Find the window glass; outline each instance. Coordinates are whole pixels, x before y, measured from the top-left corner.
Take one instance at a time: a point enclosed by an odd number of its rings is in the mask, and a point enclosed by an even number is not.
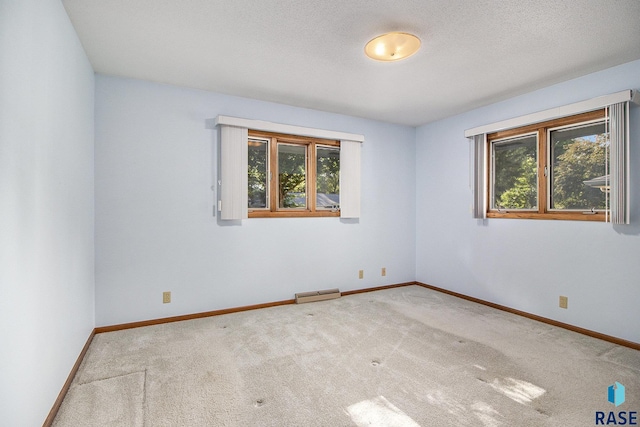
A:
[[[606,209],[608,186],[608,178],[606,166],[609,142],[604,122],[598,122],[585,125],[569,127],[550,131],[551,171],[550,190],[550,208],[557,210],[565,209],[590,210],[601,210]]]
[[[492,142],[492,190],[491,209],[528,210],[537,209],[537,134],[520,136],[506,140]]]
[[[487,135],[489,171],[488,176],[488,209],[486,215],[490,218],[514,218],[592,221],[606,221],[609,208],[609,173],[608,169],[609,153],[608,119],[604,108],[565,117],[559,117],[548,121],[527,125],[520,128],[504,129]]]
[[[279,208],[307,208],[306,172],[307,156],[307,147],[304,145],[278,143],[277,147],[278,165],[278,186],[279,190],[278,201]]]
[[[334,210],[339,209],[339,182],[340,160],[340,149],[337,147],[319,146],[319,144],[316,149],[316,209],[330,209]]]
[[[250,138],[248,141],[248,207],[254,209],[263,209],[268,207],[268,194],[269,184],[268,179],[269,175],[268,140]]]
[[[253,218],[316,217],[340,217],[340,141],[285,134],[248,130],[248,216]]]

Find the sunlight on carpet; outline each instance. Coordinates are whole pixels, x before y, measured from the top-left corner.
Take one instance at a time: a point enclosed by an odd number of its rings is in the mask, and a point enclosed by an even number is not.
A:
[[[356,425],[360,427],[367,426],[408,427],[421,427],[416,422],[382,396],[359,402],[348,407],[347,410],[351,418]]]
[[[496,379],[491,385],[491,386],[513,400],[519,403],[524,404],[530,403],[533,400],[545,393],[545,390],[525,381],[509,378],[502,379],[504,380]]]
[[[473,404],[472,403],[471,408],[484,427],[497,427],[503,424],[504,417],[495,409],[489,405],[484,402],[477,402]]]

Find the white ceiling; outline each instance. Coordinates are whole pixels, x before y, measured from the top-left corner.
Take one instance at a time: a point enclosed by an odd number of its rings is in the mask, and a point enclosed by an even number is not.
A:
[[[182,0],[62,0],[96,72],[178,85],[303,107],[416,126],[559,82],[640,58],[640,0]],[[364,45],[374,36],[395,30],[414,33],[423,41],[420,51],[408,59],[395,63],[374,62],[364,55]]]

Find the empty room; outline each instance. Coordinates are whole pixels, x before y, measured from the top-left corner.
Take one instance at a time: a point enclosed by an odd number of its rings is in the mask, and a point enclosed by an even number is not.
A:
[[[0,0],[0,423],[7,426],[553,426],[638,425],[640,405],[640,3],[636,0],[464,0],[334,1]]]

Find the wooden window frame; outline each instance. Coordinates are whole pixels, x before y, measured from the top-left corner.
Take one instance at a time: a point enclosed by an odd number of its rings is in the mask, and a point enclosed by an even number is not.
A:
[[[580,211],[573,210],[561,211],[548,209],[548,205],[550,190],[549,180],[551,168],[547,138],[548,130],[560,127],[580,124],[591,121],[607,120],[605,109],[599,109],[594,111],[520,127],[487,134],[487,162],[490,166],[487,170],[487,201],[487,218],[511,218],[530,219],[589,221],[602,222],[606,221],[607,211],[597,211],[593,213],[586,214]],[[528,133],[537,133],[538,144],[537,173],[538,182],[537,203],[537,210],[504,210],[492,209],[490,200],[493,183],[491,178],[492,162],[492,141],[519,136]],[[548,174],[544,174],[547,167]]]
[[[340,147],[340,141],[286,134],[249,130],[248,134],[249,138],[258,138],[268,140],[269,160],[269,207],[261,209],[248,208],[248,218],[272,218],[295,217],[340,217],[340,210],[318,209],[316,205],[316,193],[317,185],[316,180],[317,146]],[[307,151],[306,166],[307,208],[278,208],[278,162],[277,149],[278,143],[282,143],[305,146]]]

